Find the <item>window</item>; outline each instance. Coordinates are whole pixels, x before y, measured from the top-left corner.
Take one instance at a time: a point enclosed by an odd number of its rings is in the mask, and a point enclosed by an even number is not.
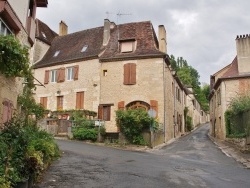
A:
[[[77,92],[76,95],[76,109],[84,109],[84,92]]]
[[[107,70],[103,70],[103,76],[107,76]]]
[[[124,67],[124,85],[132,85],[136,84],[136,64],[134,63],[127,63],[129,64],[125,64]]]
[[[63,96],[57,96],[57,110],[63,110]]]
[[[46,38],[46,36],[44,32],[41,32],[44,38]]]
[[[128,41],[121,41],[120,44],[120,51],[123,53],[127,53],[135,51],[135,45],[136,47],[135,42],[135,40],[130,40]]]
[[[57,57],[59,55],[60,51],[59,49],[58,51],[56,51],[53,57]]]
[[[11,30],[10,30],[6,24],[0,19],[0,34],[5,36],[8,35],[12,34]]]
[[[87,50],[88,46],[89,45],[85,45],[85,47],[84,45],[81,51],[81,52],[85,52]]]
[[[98,119],[101,119],[106,121],[110,121],[111,111],[111,106],[114,104],[110,105],[112,104],[109,104],[105,105],[99,105],[98,110]]]
[[[221,93],[220,88],[217,93],[217,104],[220,105],[221,105]]]
[[[68,68],[67,69],[67,80],[74,80],[74,67],[70,67]]]
[[[13,109],[13,105],[12,101],[5,99],[2,104],[3,104],[3,110],[2,119],[2,123],[8,122],[12,117]]]
[[[50,80],[52,83],[57,82],[57,70],[51,70],[51,80]]]
[[[40,99],[40,103],[46,110],[47,108],[47,97],[41,97]]]

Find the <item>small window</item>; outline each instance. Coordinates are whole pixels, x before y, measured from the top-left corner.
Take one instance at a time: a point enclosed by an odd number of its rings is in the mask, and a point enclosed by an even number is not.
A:
[[[107,70],[103,70],[103,76],[107,76]]]
[[[57,82],[57,70],[51,70],[51,82]]]
[[[81,51],[81,52],[85,52],[87,50],[88,46],[89,45],[85,45],[85,47],[84,45]]]
[[[44,38],[47,38],[44,32],[41,32]]]
[[[127,53],[135,51],[135,41],[123,41],[121,42],[120,43],[120,51],[123,53]]]
[[[0,19],[0,35],[4,35],[4,36],[12,34],[11,30],[10,30],[6,24]]]
[[[68,68],[67,69],[67,80],[69,81],[70,80],[74,80],[74,67],[70,67]]]
[[[60,51],[61,50],[59,50],[55,52],[54,57],[57,57],[59,55]]]

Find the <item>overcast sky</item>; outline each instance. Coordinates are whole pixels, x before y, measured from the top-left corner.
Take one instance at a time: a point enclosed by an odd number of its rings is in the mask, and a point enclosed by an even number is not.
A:
[[[169,55],[173,54],[176,57],[182,57],[187,60],[188,64],[194,67],[200,74],[200,81],[208,83],[211,75],[230,63],[236,55],[235,39],[237,35],[250,34],[250,14],[249,10],[250,4],[250,0],[87,0],[48,0],[48,8],[38,8],[37,13],[37,18],[44,22],[52,29],[58,33],[59,23],[62,20],[66,22],[68,26],[69,33],[96,27],[102,26],[106,17],[117,24],[132,22],[151,21],[154,26],[156,33],[158,33],[158,25],[164,25],[167,31],[167,50]],[[117,13],[128,14],[128,15],[117,16]]]

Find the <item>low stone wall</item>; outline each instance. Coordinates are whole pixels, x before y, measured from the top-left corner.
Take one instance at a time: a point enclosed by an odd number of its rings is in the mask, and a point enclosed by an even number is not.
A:
[[[250,144],[247,144],[247,142],[246,138],[226,138],[226,141],[234,145],[240,149],[240,150],[245,151],[250,151]]]

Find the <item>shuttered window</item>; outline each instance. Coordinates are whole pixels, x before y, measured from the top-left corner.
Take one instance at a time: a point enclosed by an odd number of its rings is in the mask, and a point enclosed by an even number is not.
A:
[[[47,97],[41,97],[40,99],[40,103],[46,110],[47,108]]]
[[[118,104],[118,110],[124,110],[125,105],[124,107],[124,101],[120,101]]]
[[[66,81],[65,80],[65,68],[63,67],[57,70],[57,81],[58,83]]]
[[[57,82],[57,70],[51,70],[50,73],[51,71],[50,77],[51,75],[50,82],[55,83],[53,82]]]
[[[78,80],[78,78],[79,66],[77,65],[75,66],[74,67],[74,80]]]
[[[4,100],[2,104],[3,104],[3,110],[2,119],[2,123],[8,122],[12,117],[13,111],[13,105],[12,101],[5,99],[7,100]]]
[[[49,82],[49,75],[50,71],[49,70],[45,70],[45,73],[44,84],[48,84]]]
[[[57,99],[57,110],[63,110],[63,96],[58,96]]]
[[[100,119],[106,121],[110,121],[111,111],[111,105],[99,105],[98,110],[98,119]]]
[[[132,85],[136,84],[136,64],[134,63],[127,63],[129,64],[125,64],[124,67],[124,85]]]
[[[84,109],[84,92],[77,92],[76,95],[76,109]]]

